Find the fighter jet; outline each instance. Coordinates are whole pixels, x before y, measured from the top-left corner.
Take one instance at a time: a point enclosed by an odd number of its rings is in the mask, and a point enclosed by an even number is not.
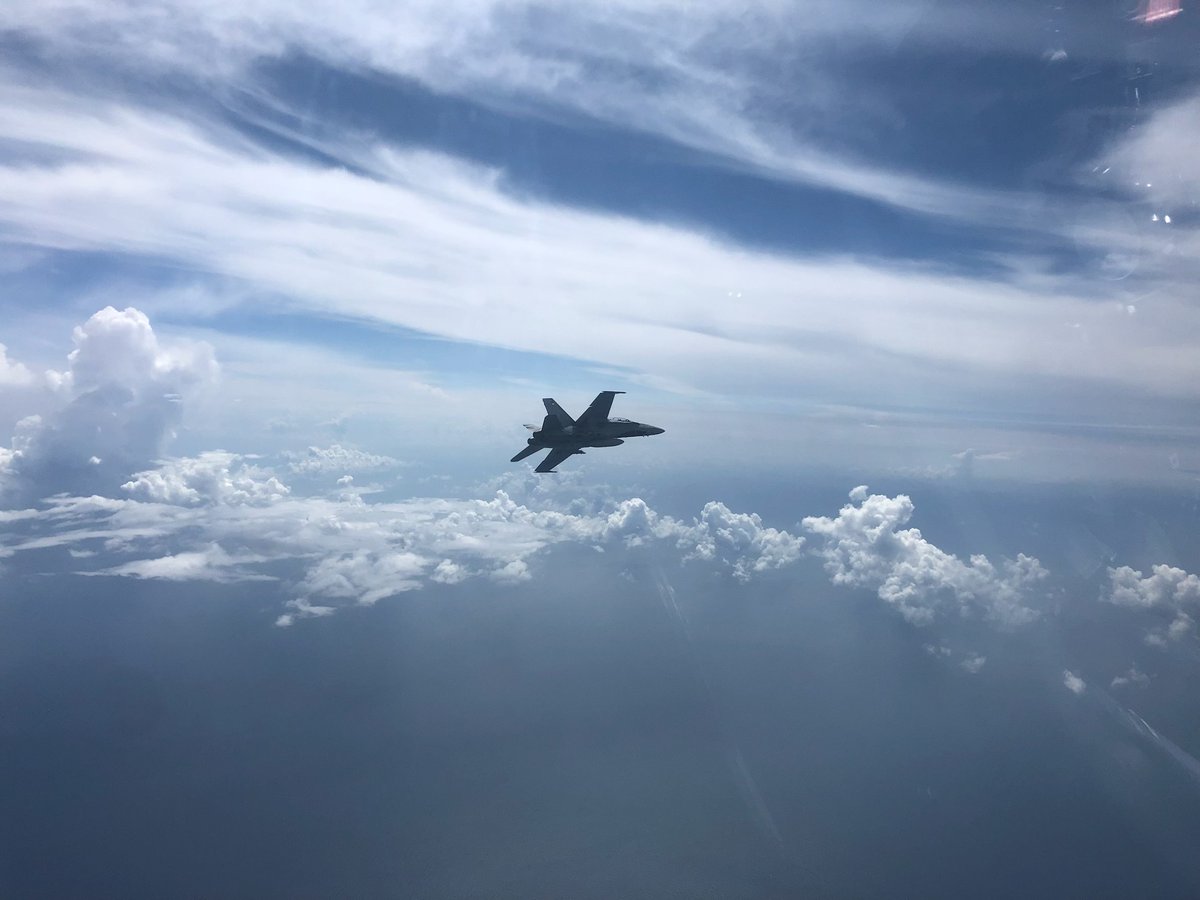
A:
[[[663,434],[665,429],[620,418],[608,418],[614,396],[624,391],[601,391],[578,420],[573,419],[551,398],[542,399],[547,412],[540,429],[534,425],[525,425],[533,434],[528,440],[528,446],[510,460],[516,462],[549,447],[550,452],[534,470],[540,473],[552,473],[555,467],[572,455],[583,453],[582,447],[610,447],[622,444],[625,438]]]

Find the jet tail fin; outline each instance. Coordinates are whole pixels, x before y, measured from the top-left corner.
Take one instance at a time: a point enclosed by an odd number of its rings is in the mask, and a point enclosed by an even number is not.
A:
[[[548,414],[547,422],[550,416],[554,417],[558,422],[561,428],[565,428],[576,424],[575,420],[562,409],[553,398],[544,398],[543,402]]]

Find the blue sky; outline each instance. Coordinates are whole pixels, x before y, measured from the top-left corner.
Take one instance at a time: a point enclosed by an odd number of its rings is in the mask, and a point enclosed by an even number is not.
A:
[[[291,801],[267,779],[274,747],[310,737],[287,715],[272,717],[244,768],[220,715],[199,724],[162,708],[227,702],[188,686],[236,632],[228,664],[259,688],[294,676],[319,695],[323,669],[361,673],[353,723],[322,699],[321,721],[426,764],[440,843],[398,812],[385,830],[427,866],[429,882],[364,856],[363,894],[385,883],[450,897],[528,871],[555,824],[530,813],[505,849],[487,842],[457,807],[455,770],[432,765],[443,744],[477,767],[482,737],[501,735],[507,754],[479,795],[514,804],[507,787],[540,767],[538,703],[565,721],[585,764],[584,793],[616,791],[598,839],[578,820],[580,846],[619,840],[651,781],[666,785],[663,807],[691,817],[699,797],[719,811],[686,839],[647,824],[644,885],[673,884],[707,855],[731,897],[824,884],[832,894],[878,891],[888,881],[846,861],[882,853],[916,896],[930,887],[901,861],[909,805],[946,795],[915,858],[953,836],[975,802],[1019,851],[987,780],[1031,766],[1050,793],[1022,792],[1017,805],[1082,835],[1058,866],[1014,870],[1011,890],[1071,884],[1071,860],[1104,857],[1113,877],[1185,894],[1200,885],[1180,850],[1200,828],[1194,699],[1200,558],[1195,546],[1200,398],[1200,239],[1200,36],[1194,4],[867,2],[416,2],[388,9],[371,2],[16,2],[0,11],[0,630],[0,667],[24,686],[0,695],[20,765],[33,772],[67,734],[126,740],[84,713],[97,664],[140,753],[202,734],[227,767],[261,787],[259,815],[275,821]],[[600,389],[624,390],[612,413],[663,426],[666,434],[571,460],[551,479],[509,462],[550,395],[577,414]],[[101,842],[57,883],[6,860],[0,886],[86,893],[103,873]],[[961,730],[940,725],[955,764],[941,776],[927,769],[921,729],[937,720],[939,690],[962,712]],[[1045,744],[1005,738],[975,776],[967,759],[1013,708]],[[564,685],[622,677],[579,708],[528,673],[565,671]],[[314,790],[334,810],[360,795],[340,773]],[[980,855],[941,885],[951,897],[991,871]],[[579,800],[553,780],[530,789],[565,817]],[[794,700],[794,722],[818,722],[827,743],[805,749],[804,731],[773,724]],[[236,728],[282,701],[267,688],[250,693]],[[167,895],[180,885],[158,872],[117,892]],[[182,648],[180,661],[159,658],[119,624]],[[138,661],[126,672],[88,640],[94,630]],[[896,755],[857,753],[893,725],[901,732]],[[878,844],[862,817],[881,796],[890,812]],[[887,774],[837,800],[855,765]],[[454,841],[476,848],[475,869],[455,881]],[[554,844],[603,882],[604,859]],[[23,840],[54,842],[56,805]],[[577,596],[560,596],[576,568],[598,578]],[[65,713],[40,718],[43,677]],[[879,697],[915,709],[913,722],[894,723]],[[186,776],[164,767],[162,781],[196,802]],[[398,797],[421,779],[379,770]],[[265,858],[290,859],[286,839],[272,837]],[[316,882],[343,885],[331,855]],[[1062,773],[1085,757],[1084,789]],[[413,656],[389,668],[388,641]],[[89,596],[117,617],[97,625]],[[835,702],[805,685],[836,682]],[[1148,812],[1177,796],[1168,822]],[[640,775],[616,779],[623,757]]]

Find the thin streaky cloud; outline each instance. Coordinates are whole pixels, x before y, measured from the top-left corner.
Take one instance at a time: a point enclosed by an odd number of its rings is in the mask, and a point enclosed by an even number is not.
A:
[[[1095,286],[1043,275],[1018,284],[950,276],[928,267],[872,265],[849,259],[801,260],[741,249],[686,230],[515,198],[505,192],[496,172],[447,157],[377,145],[377,178],[252,153],[170,117],[116,107],[95,109],[83,137],[70,127],[79,101],[45,92],[26,118],[31,96],[5,94],[4,136],[70,151],[76,162],[0,168],[0,218],[11,235],[36,246],[158,257],[271,292],[314,311],[385,322],[461,340],[591,359],[642,370],[653,347],[654,374],[705,390],[744,382],[857,394],[865,383],[876,389],[899,378],[934,396],[955,388],[943,375],[948,366],[987,381],[1010,376],[1061,378],[1187,397],[1195,391],[1197,362],[1185,339],[1198,313],[1168,297],[1136,315]],[[728,302],[731,289],[743,294],[743,303]]]
[[[16,3],[7,14],[8,28],[43,42],[55,52],[119,69],[180,71],[202,83],[242,80],[254,62],[299,50],[348,69],[372,69],[416,80],[435,91],[467,97],[524,115],[574,115],[661,137],[730,164],[781,179],[813,184],[920,213],[999,226],[1030,225],[1033,198],[893,169],[846,152],[845,132],[863,127],[862,118],[895,116],[867,84],[849,79],[856,55],[890,54],[907,41],[915,47],[957,47],[968,37],[1036,58],[1043,49],[1028,44],[1025,16],[984,4],[959,14],[943,8],[931,16],[925,3],[899,3],[884,11],[864,3],[807,5],[803,10],[775,3],[717,3],[698,9],[672,2],[644,4],[575,4],[550,11],[535,3],[408,4],[381,15],[371,4],[349,3],[332,18],[321,4],[264,0],[256,3],[168,4],[150,8],[138,3]],[[785,72],[778,71],[778,59],[805,60]]]

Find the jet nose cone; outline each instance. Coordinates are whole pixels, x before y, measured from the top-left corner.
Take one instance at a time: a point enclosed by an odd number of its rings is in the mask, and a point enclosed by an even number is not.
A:
[[[665,429],[659,427],[651,426],[647,426],[647,431],[648,435],[658,435],[664,433]]]

